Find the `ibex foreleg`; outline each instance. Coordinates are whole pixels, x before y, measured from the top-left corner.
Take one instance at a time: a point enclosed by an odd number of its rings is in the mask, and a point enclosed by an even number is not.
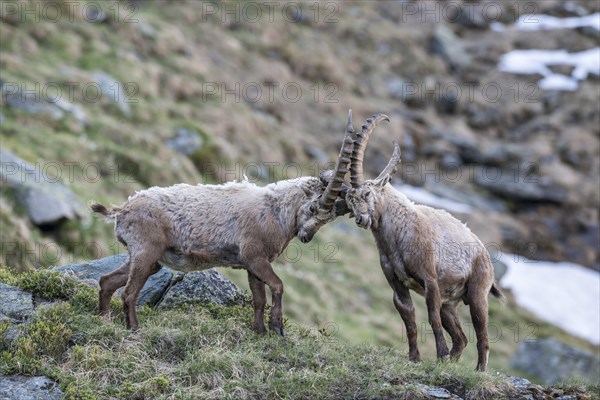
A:
[[[265,283],[260,281],[254,274],[248,271],[248,278],[249,284],[253,297],[254,319],[253,329],[257,333],[262,334],[266,334],[266,329],[264,323],[264,310],[266,303]]]
[[[256,278],[265,283],[269,288],[272,294],[272,306],[270,314],[269,328],[278,334],[283,336],[284,332],[283,325],[282,299],[283,291],[283,284],[281,280],[274,272],[270,264],[267,260],[259,260],[250,263],[248,270],[257,277]]]

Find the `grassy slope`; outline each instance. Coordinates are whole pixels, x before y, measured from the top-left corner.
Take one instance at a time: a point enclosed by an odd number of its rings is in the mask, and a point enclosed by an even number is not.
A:
[[[203,23],[188,7],[144,8],[135,16],[158,31],[156,38],[145,37],[137,24],[92,24],[75,17],[75,22],[1,22],[2,78],[5,82],[64,82],[74,78],[61,72],[64,65],[82,71],[102,70],[125,82],[137,82],[140,90],[130,116],[122,114],[111,102],[87,103],[76,97],[88,116],[88,125],[82,126],[71,117],[58,121],[3,106],[2,145],[32,163],[79,161],[72,183],[62,177],[83,200],[119,203],[136,190],[152,185],[205,181],[191,161],[201,168],[206,162],[298,161],[305,171],[312,160],[300,150],[302,143],[320,146],[333,156],[343,123],[344,109],[351,104],[356,115],[365,116],[376,110],[389,108],[389,98],[378,92],[368,93],[364,85],[349,78],[356,67],[373,79],[383,79],[380,65],[391,64],[408,76],[436,75],[443,66],[442,61],[399,56],[411,53],[411,42],[423,42],[428,32],[403,30],[406,36],[396,37],[397,28],[392,21],[380,20],[375,28],[367,23],[378,15],[368,2],[357,2],[350,8],[340,8],[339,22],[333,25],[284,23],[279,20],[272,24],[222,24],[213,18]],[[391,293],[378,267],[376,250],[370,235],[341,220],[324,228],[309,246],[294,242],[287,259],[280,260],[276,268],[286,285],[285,310],[291,322],[299,322],[314,331],[324,328],[342,341],[400,347],[378,351],[406,352],[404,328],[392,304]],[[111,227],[93,218],[81,224],[70,224],[43,235],[26,220],[18,206],[0,196],[2,206],[0,234],[3,243],[17,241],[24,250],[55,243],[61,247],[60,257],[50,257],[51,252],[23,252],[1,261],[18,269],[28,266],[60,264],[84,258],[106,256],[116,249]],[[212,98],[202,101],[200,81],[231,81],[233,76],[242,82],[264,81],[299,82],[307,94],[314,81],[336,82],[340,104],[314,103],[308,94],[298,103],[238,103]],[[503,330],[497,342],[492,343],[491,368],[505,371],[512,350],[532,332],[531,323],[536,324],[535,336],[556,336],[568,342],[581,342],[541,322],[509,303],[503,307],[492,299],[491,320]],[[178,126],[192,126],[204,135],[207,145],[190,160],[165,147],[161,142]],[[360,48],[370,49],[380,42],[393,43],[393,51],[387,56],[365,57]],[[98,181],[84,178],[83,166],[89,161],[105,172]],[[475,346],[470,344],[460,364],[469,370],[474,366]],[[427,358],[433,359],[433,342],[431,334],[422,337],[422,351]],[[416,300],[421,333],[428,329],[422,298]],[[226,272],[234,281],[247,288],[243,271]],[[341,56],[360,61],[354,65],[336,61]],[[316,109],[331,118],[311,118]],[[342,34],[351,39],[340,42],[331,39]],[[370,82],[369,87],[382,87],[381,82]],[[373,137],[373,145],[388,139]],[[362,16],[358,20],[352,15],[358,9]],[[403,127],[392,124],[393,132]],[[302,250],[298,261],[294,251]],[[131,171],[125,165],[136,165]]]
[[[488,399],[507,398],[514,394],[503,376],[492,373],[478,373],[458,363],[438,364],[426,361],[417,365],[411,363],[395,349],[368,344],[350,345],[324,332],[315,332],[298,325],[288,324],[286,338],[273,335],[257,336],[250,330],[252,314],[250,305],[229,308],[193,306],[158,312],[145,307],[140,310],[141,329],[134,333],[124,329],[121,313],[117,312],[113,321],[104,320],[94,314],[96,291],[59,274],[40,271],[17,276],[0,268],[0,282],[15,284],[40,296],[54,300],[52,304],[39,307],[15,345],[0,341],[0,373],[46,374],[58,380],[68,399],[111,399],[274,398],[390,398],[411,399],[426,398],[419,384],[442,386],[466,398]],[[565,392],[588,398],[599,388],[571,384],[563,387]],[[112,305],[114,312],[120,308],[120,301],[115,300]],[[8,326],[0,322],[0,334]]]
[[[406,355],[408,349],[406,332],[401,319],[392,303],[392,292],[380,270],[377,253],[370,232],[353,230],[351,221],[338,220],[321,230],[312,244],[305,245],[296,241],[292,242],[288,255],[279,261],[275,269],[286,285],[284,308],[287,317],[315,330],[325,328],[343,340],[356,344],[366,342],[394,347]],[[490,296],[490,367],[495,370],[510,372],[509,365],[510,357],[521,341],[547,337],[552,337],[597,351],[597,349],[555,327],[540,320],[528,312],[516,306],[511,296],[505,305]],[[424,356],[435,360],[435,345],[431,328],[427,321],[425,299],[413,292],[419,334],[419,345]],[[460,361],[466,368],[474,368],[476,364],[476,340],[467,307],[463,306],[459,307],[462,324],[470,343]],[[245,272],[226,269],[220,270],[241,287],[248,288]],[[353,246],[345,245],[348,240],[358,244]],[[297,249],[300,255],[297,260]]]

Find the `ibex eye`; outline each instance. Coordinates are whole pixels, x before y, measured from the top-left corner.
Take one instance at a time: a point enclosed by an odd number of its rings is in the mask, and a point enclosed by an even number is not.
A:
[[[370,196],[370,191],[366,191],[368,192],[365,192],[364,197],[367,198]]]
[[[314,214],[316,211],[315,207],[313,206],[315,205],[310,205],[309,210],[310,212]]]

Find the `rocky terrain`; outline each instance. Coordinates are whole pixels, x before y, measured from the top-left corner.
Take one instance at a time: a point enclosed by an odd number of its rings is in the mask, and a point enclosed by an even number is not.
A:
[[[206,9],[192,3],[160,10],[158,3],[134,3],[135,22],[118,20],[106,11],[98,21],[89,21],[81,4],[55,21],[23,15],[26,0],[18,10],[6,9],[2,16],[3,117],[4,162],[56,162],[56,166],[39,165],[39,175],[50,174],[44,181],[90,181],[78,194],[83,202],[105,192],[114,202],[137,186],[185,181],[222,181],[248,174],[265,181],[312,172],[332,159],[348,107],[362,120],[376,111],[387,112],[393,121],[372,140],[368,156],[369,173],[376,174],[388,157],[392,137],[402,141],[403,157],[402,180],[473,207],[473,211],[462,216],[486,242],[500,245],[508,251],[539,259],[568,260],[599,269],[598,188],[598,80],[592,72],[575,91],[542,90],[537,86],[539,75],[518,75],[499,71],[500,58],[512,49],[563,49],[572,53],[598,46],[598,36],[593,27],[522,32],[513,26],[520,17],[541,13],[563,18],[599,11],[596,2],[574,3],[559,1],[501,3],[485,2],[449,8],[440,6],[428,15],[423,4],[382,3],[375,6],[367,2],[329,3],[316,15],[306,6],[291,17],[278,8],[266,23],[252,22],[242,8],[228,16],[221,7]],[[27,215],[20,233],[40,227],[49,229],[78,215],[76,210],[40,206],[24,199]],[[25,171],[4,170],[3,185],[12,188]],[[76,88],[87,85],[99,89],[98,100]],[[117,193],[93,190],[108,185],[121,188]],[[47,134],[56,143],[39,148]],[[22,225],[5,214],[6,226]],[[555,65],[551,69],[568,72],[574,67]],[[20,198],[26,198],[26,188],[14,188]],[[495,23],[506,26],[502,32],[492,29]],[[78,202],[67,200],[71,209]],[[7,240],[19,233],[5,234]]]
[[[357,126],[374,112],[386,112],[392,121],[380,127],[369,143],[365,167],[368,176],[376,176],[388,160],[394,137],[401,143],[403,164],[394,183],[418,201],[445,207],[463,221],[491,248],[537,260],[568,261],[599,271],[600,133],[598,66],[578,63],[581,54],[600,45],[597,27],[579,18],[599,12],[598,2],[542,1],[432,3],[428,2],[364,1],[278,4],[271,9],[263,3],[177,1],[177,6],[164,7],[161,2],[114,2],[99,8],[86,1],[53,9],[31,0],[4,3],[0,11],[0,83],[2,93],[0,115],[0,263],[14,271],[86,263],[125,251],[114,239],[111,226],[90,215],[85,207],[91,200],[117,205],[137,190],[150,186],[180,183],[217,183],[247,177],[259,184],[302,175],[314,175],[336,157],[348,107],[352,108]],[[349,220],[339,220],[323,228],[309,246],[294,241],[275,267],[286,285],[286,316],[317,331],[333,325],[337,338],[355,344],[372,343],[406,349],[404,328],[390,301],[391,293],[378,267],[376,250],[369,233],[357,230]],[[519,364],[510,360],[526,338],[559,340],[560,345],[544,347],[565,354],[560,344],[574,345],[598,357],[598,347],[574,337],[517,307],[511,298],[506,306],[491,302],[491,323],[499,328],[498,341],[492,344],[491,369],[515,373]],[[544,60],[526,74],[512,72],[507,56],[519,50],[565,51],[559,64]],[[169,300],[161,289],[144,295],[150,304]],[[422,338],[425,356],[433,359],[433,341],[425,333]],[[238,271],[222,271],[243,288],[247,278]],[[556,29],[551,18],[572,19],[571,28]],[[462,362],[470,368],[474,358],[473,339]],[[417,317],[426,325],[423,301],[417,298]],[[157,285],[173,282],[169,271],[162,272]],[[570,90],[557,90],[556,80],[571,84]],[[545,31],[531,28],[546,20]],[[532,380],[549,383],[543,373]],[[468,311],[460,315],[468,325]]]
[[[94,313],[98,270],[110,270],[119,266],[122,257],[115,256],[87,264],[80,264],[16,275],[4,269],[0,269],[0,398],[32,400],[134,398],[230,398],[333,398],[468,399],[589,399],[598,394],[598,386],[571,383],[554,386],[540,386],[520,377],[475,372],[455,364],[412,364],[396,352],[370,346],[351,347],[322,330],[318,334],[286,322],[287,338],[276,335],[258,336],[250,332],[252,309],[249,298],[217,271],[192,272],[179,279],[155,279],[146,283],[139,306],[150,304],[149,293],[162,292],[157,309],[141,308],[144,327],[140,333],[125,332],[118,302],[113,303],[111,320],[101,318]],[[539,361],[528,367],[552,374],[541,363],[545,352],[539,353],[539,347],[553,345],[548,342],[537,347]],[[593,361],[586,365],[588,375],[599,371]],[[345,361],[342,369],[336,364],[339,355]],[[525,355],[516,362],[528,362]],[[586,358],[578,357],[580,364]]]

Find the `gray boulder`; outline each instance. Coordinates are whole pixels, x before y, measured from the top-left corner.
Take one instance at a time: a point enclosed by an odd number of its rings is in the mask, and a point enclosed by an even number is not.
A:
[[[0,375],[0,400],[55,400],[62,399],[64,396],[57,383],[49,378],[42,376],[35,377],[15,376],[8,376]]]
[[[0,89],[2,93],[2,98],[5,104],[13,108],[23,110],[32,114],[45,114],[57,120],[63,119],[67,115],[71,115],[77,119],[80,123],[85,123],[86,116],[81,106],[63,100],[60,96],[56,98],[49,98],[40,93],[35,93],[30,91],[24,92],[20,86],[13,82],[4,82],[0,81]]]
[[[124,263],[128,256],[127,254],[118,254],[100,259],[82,263],[63,266],[53,268],[54,270],[68,274],[80,280],[92,285],[97,286],[101,276],[105,275],[117,269]],[[137,301],[137,305],[154,305],[159,301],[170,284],[174,274],[168,268],[163,268],[148,279],[141,291]],[[121,289],[116,293],[121,293]]]
[[[191,155],[201,149],[203,145],[203,139],[197,131],[189,129],[180,128],[175,130],[175,137],[172,138],[165,141],[165,144],[169,147],[182,154],[187,155]]]
[[[37,168],[8,151],[0,150],[0,188],[5,189],[15,197],[16,202],[22,204],[27,212],[30,219],[35,225],[48,225],[55,224],[65,219],[69,220],[86,215],[83,204],[71,190],[61,182],[52,177],[46,175],[41,168]]]
[[[521,343],[511,358],[511,368],[521,371],[532,377],[539,379],[542,383],[548,385],[555,384],[570,378],[577,378],[592,382],[597,382],[600,375],[600,357],[592,352],[559,342],[553,339],[543,339],[534,341],[525,341]]]
[[[31,294],[15,287],[0,283],[0,315],[16,322],[21,322],[30,317],[34,309],[33,299]]]
[[[445,399],[458,400],[462,400],[462,398],[455,394],[444,388],[438,387],[433,387],[422,384],[415,385],[420,388],[430,399]]]
[[[331,157],[321,148],[307,143],[303,147],[304,151],[311,159],[316,160],[320,165],[318,166],[322,167],[331,161]]]
[[[128,95],[122,83],[115,78],[113,76],[102,71],[95,71],[88,74],[91,79],[100,89],[103,95],[115,104],[116,104],[122,113],[126,115],[130,115],[131,111],[129,102],[136,99],[129,99]]]
[[[190,272],[184,275],[179,282],[175,283],[168,291],[159,305],[159,308],[169,308],[184,304],[199,303],[211,303],[219,305],[234,305],[240,303],[245,293],[225,277],[214,269],[208,269],[210,270]]]
[[[58,69],[61,78],[68,82],[77,82],[87,85],[91,85],[95,90],[90,90],[87,96],[84,92],[84,100],[88,102],[94,102],[101,101],[115,104],[124,115],[129,116],[131,113],[130,103],[134,103],[138,100],[133,94],[129,94],[125,89],[126,87],[135,86],[135,82],[128,82],[125,86],[113,76],[103,71],[86,71],[71,67],[63,66]],[[106,16],[104,13],[95,13],[97,14],[87,16],[91,22],[99,21]]]
[[[460,38],[458,38],[454,32],[444,24],[440,24],[436,26],[431,43],[431,49],[433,53],[439,55],[448,63],[452,70],[459,71],[464,69],[471,63],[472,59],[471,55],[466,52],[465,47]]]
[[[475,128],[484,128],[497,125],[502,121],[502,115],[500,110],[496,107],[491,107],[491,106],[473,102],[467,104],[465,108],[465,112],[468,124]]]
[[[550,178],[543,176],[527,176],[520,174],[516,175],[514,171],[492,167],[485,168],[476,168],[474,172],[475,183],[480,186],[485,188],[494,193],[503,197],[519,201],[532,202],[544,202],[549,203],[562,204],[567,201],[567,194],[565,190],[553,182]]]
[[[40,93],[27,92],[23,92],[19,86],[13,82],[6,82],[0,81],[0,89],[2,93],[2,100],[7,106],[25,111],[32,114],[45,114],[57,120],[64,118],[65,114],[62,110],[42,97]]]

